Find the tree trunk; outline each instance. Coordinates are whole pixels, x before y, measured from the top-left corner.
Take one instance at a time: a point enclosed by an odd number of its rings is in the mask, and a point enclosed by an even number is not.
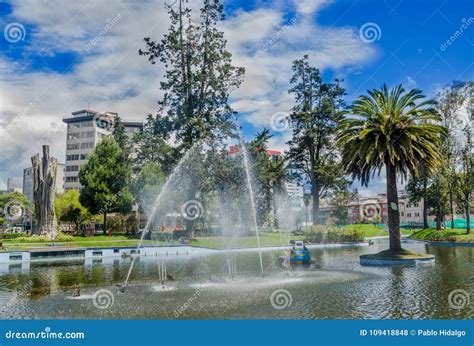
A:
[[[471,234],[470,217],[470,212],[469,203],[467,203],[467,206],[465,208],[466,218],[466,222],[467,234]]]
[[[316,191],[316,189],[314,189],[312,195],[313,202],[312,211],[312,217],[313,225],[317,225],[320,224],[319,199],[319,191]]]
[[[108,212],[104,211],[103,218],[103,234],[106,235],[107,233],[107,213]]]
[[[400,226],[399,209],[397,187],[396,174],[396,170],[394,165],[387,160],[386,164],[387,186],[387,198],[388,220],[389,233],[390,251],[397,251],[401,250],[401,241]]]
[[[453,198],[454,200],[452,189],[450,189],[450,194],[449,192],[450,200],[450,204],[451,222],[451,229],[454,229],[454,203]]]
[[[425,176],[425,178],[423,181],[423,228],[425,229],[429,227],[428,222],[428,213],[427,194],[427,179]]]

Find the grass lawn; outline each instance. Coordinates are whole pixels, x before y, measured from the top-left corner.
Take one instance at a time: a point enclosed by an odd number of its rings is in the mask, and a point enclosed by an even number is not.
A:
[[[363,232],[365,238],[381,236],[388,236],[388,228],[384,229],[375,225],[371,224],[350,224],[352,225],[348,225],[341,227],[344,229],[351,230],[356,229],[354,230],[359,230]],[[402,234],[408,235],[412,234],[412,230],[403,229],[403,227],[401,230]]]
[[[243,237],[232,238],[226,237],[201,237],[191,242],[191,245],[204,247],[218,249],[252,247],[257,247],[257,241],[255,236],[247,236]],[[304,236],[289,235],[286,233],[281,233],[259,232],[260,243],[262,247],[275,246],[289,245],[290,240],[303,240]]]
[[[16,239],[12,239],[2,240],[3,244],[3,249],[0,249],[0,251],[34,250],[36,248],[49,248],[54,249],[58,247],[49,246],[49,244],[53,244],[57,246],[73,248],[78,247],[133,247],[138,245],[140,240],[135,237],[119,236],[95,236],[89,237],[75,236],[73,241],[67,242],[43,241],[40,242],[36,241],[23,241]],[[162,243],[157,241],[145,240],[142,244],[153,244]]]
[[[474,242],[474,235],[471,231],[471,234],[467,234],[467,229],[445,229],[437,232],[435,228],[426,228],[428,229],[421,230],[414,233],[411,238],[420,240],[433,241],[438,241],[461,242]]]

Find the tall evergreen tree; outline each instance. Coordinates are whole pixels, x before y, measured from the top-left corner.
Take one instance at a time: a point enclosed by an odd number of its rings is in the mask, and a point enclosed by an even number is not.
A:
[[[132,195],[129,190],[131,175],[131,168],[128,160],[123,160],[123,151],[112,137],[105,137],[96,147],[90,156],[86,164],[81,167],[79,174],[79,180],[82,186],[79,198],[80,203],[86,207],[91,214],[103,214],[104,233],[107,231],[107,214],[113,212],[125,213],[131,211],[133,199]]]
[[[338,121],[342,118],[339,111],[343,105],[342,98],[345,92],[337,80],[333,83],[327,83],[322,80],[319,70],[309,65],[309,58],[306,54],[302,59],[293,62],[293,70],[294,74],[291,80],[292,88],[288,91],[295,96],[295,104],[290,115],[290,122],[292,130],[292,139],[288,142],[289,150],[287,154],[290,164],[304,181],[310,183],[313,202],[312,211],[314,225],[319,223],[319,199],[338,181],[345,175],[337,163],[338,158],[337,147],[335,143],[335,131]]]
[[[228,103],[229,93],[240,86],[243,78],[244,69],[232,65],[230,52],[226,51],[226,41],[222,32],[217,28],[218,22],[224,19],[223,7],[218,0],[204,0],[198,20],[192,18],[191,11],[184,0],[178,0],[178,4],[169,8],[171,23],[168,33],[159,41],[154,41],[149,38],[145,38],[146,49],[138,51],[140,55],[147,56],[152,64],[158,61],[164,64],[166,68],[165,79],[161,84],[161,88],[164,92],[164,97],[159,102],[161,116],[159,120],[167,135],[173,135],[180,151],[188,149],[197,141],[205,138],[218,139],[231,135],[234,125],[233,118],[234,112]]]

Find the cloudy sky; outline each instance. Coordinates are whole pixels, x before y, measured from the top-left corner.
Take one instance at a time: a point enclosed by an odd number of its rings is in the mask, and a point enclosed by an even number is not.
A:
[[[421,88],[429,96],[434,96],[440,88],[453,80],[472,80],[474,72],[474,19],[469,14],[474,1],[410,0],[336,1],[326,0],[225,1],[226,20],[221,23],[235,64],[246,68],[245,82],[232,96],[231,101],[248,138],[264,127],[273,128],[272,148],[283,150],[290,131],[282,131],[272,122],[291,108],[293,99],[288,93],[292,61],[307,54],[326,79],[343,78],[348,103],[358,95],[385,82],[391,86],[401,82],[407,87]],[[74,111],[86,108],[118,112],[124,119],[143,120],[147,113],[155,113],[157,100],[161,97],[159,86],[164,67],[152,64],[138,54],[138,49],[143,47],[143,36],[158,39],[165,33],[169,24],[165,4],[172,5],[176,0],[131,1],[127,0],[28,0],[0,1],[0,85],[0,189],[5,188],[7,177],[22,176],[22,169],[30,165],[30,157],[41,149],[41,144],[50,144],[53,154],[63,163],[65,155],[66,126],[61,119]],[[382,190],[384,182],[382,178],[374,181],[367,193]],[[193,7],[199,8],[200,0],[189,0]]]

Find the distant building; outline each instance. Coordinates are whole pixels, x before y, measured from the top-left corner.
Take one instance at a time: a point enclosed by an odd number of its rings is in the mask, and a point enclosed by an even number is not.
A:
[[[7,193],[17,192],[21,192],[22,191],[21,186],[21,177],[9,177],[7,180]]]
[[[80,167],[86,162],[89,155],[104,136],[111,135],[114,122],[118,114],[113,112],[98,112],[93,110],[86,109],[72,112],[72,116],[62,119],[67,125],[66,160],[65,184],[64,185],[65,190],[74,189],[80,189],[80,185],[78,176]],[[139,131],[143,131],[143,122],[136,122],[124,121],[123,123],[127,132],[130,136]]]
[[[33,203],[33,167],[28,167],[23,170],[23,183],[22,192],[31,203]],[[56,178],[56,189],[55,194],[61,194],[64,192],[65,174],[65,164],[59,163],[58,164]]]
[[[297,209],[301,209],[304,205],[304,199],[303,201],[304,192],[303,187],[298,185],[298,184],[290,182],[285,182],[285,189],[288,195],[292,208]]]

